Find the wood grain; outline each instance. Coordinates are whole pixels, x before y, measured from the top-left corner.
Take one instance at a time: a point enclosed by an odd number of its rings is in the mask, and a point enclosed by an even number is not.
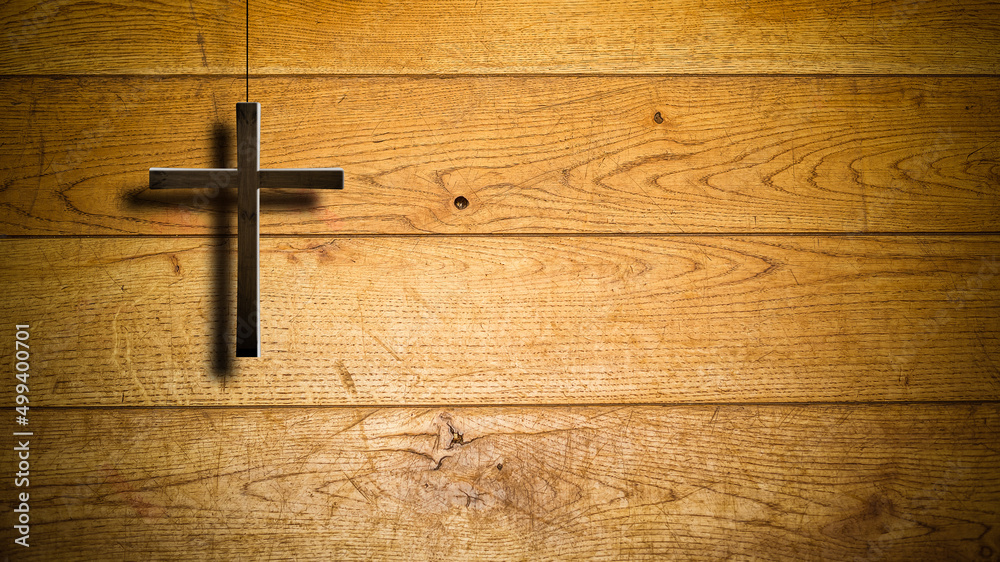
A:
[[[1000,406],[982,405],[743,406],[369,409],[153,409],[45,410],[38,414],[38,437],[32,440],[32,547],[17,553],[22,560],[183,559],[196,551],[200,560],[269,559],[585,559],[990,560],[1000,551],[1000,454],[994,446],[1000,436]],[[1,503],[0,514],[10,521],[11,502]],[[13,529],[3,526],[0,536],[9,545]]]
[[[321,0],[304,5],[269,0],[252,2],[249,36],[250,72],[256,74],[670,73],[871,73],[996,74],[1000,68],[1000,30],[995,3],[985,0],[963,0],[952,2],[831,0],[820,5],[802,0],[669,0],[573,0],[506,0],[498,3],[469,0],[417,0],[401,4]],[[141,0],[123,4],[77,0],[57,3],[19,0],[4,3],[0,16],[6,36],[0,43],[1,74],[242,74],[245,70],[245,2],[216,0],[197,3]]]
[[[264,234],[573,232],[636,233],[832,232],[996,232],[1000,200],[1000,78],[648,78],[496,77],[492,78],[304,78],[259,80],[254,97],[263,104],[261,167],[344,167],[345,191],[333,193],[262,192],[261,230]],[[148,167],[233,167],[235,161],[233,104],[243,99],[242,84],[226,78],[102,78],[58,79],[0,79],[0,227],[5,234],[214,234],[234,231],[235,214],[213,184],[195,192],[161,193],[148,191]],[[452,201],[465,196],[471,205],[458,211]]]
[[[246,1],[10,1],[0,7],[0,324],[31,323],[31,413],[31,476],[32,548],[12,551],[13,479],[0,480],[0,557],[20,560],[467,559],[724,560],[996,560],[1000,552],[1000,228],[1000,22],[995,1],[611,0],[457,0],[388,2],[255,0],[245,30]],[[261,194],[263,359],[234,358],[236,196],[215,176],[194,191],[150,192],[149,167],[234,168],[237,159],[234,102],[263,103],[260,163],[267,168],[344,167],[343,193],[283,189]],[[12,357],[13,338],[0,336],[0,357]],[[0,385],[0,403],[12,404],[14,384]],[[14,449],[8,426],[0,447]]]
[[[0,319],[10,325],[31,318],[41,376],[32,391],[37,405],[396,404],[535,404],[888,400],[979,400],[1000,398],[1000,240],[997,236],[933,237],[501,237],[261,238],[262,359],[232,359],[234,251],[229,239],[79,239],[1,240],[4,294]],[[0,352],[13,353],[10,339],[0,342]]]

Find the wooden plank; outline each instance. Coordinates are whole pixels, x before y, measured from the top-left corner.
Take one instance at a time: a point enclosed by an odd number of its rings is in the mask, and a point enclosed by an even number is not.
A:
[[[210,0],[193,3],[170,0],[159,2],[141,0],[125,3],[71,1],[39,3],[21,0],[13,0],[0,6],[0,19],[3,23],[4,36],[0,43],[0,74],[113,74],[246,73],[246,2],[237,4],[228,0]]]
[[[997,449],[1000,408],[996,405],[743,406],[365,409],[155,409],[43,410],[32,417],[40,430],[30,443],[30,548],[13,551],[18,560],[172,559],[525,559],[842,560],[991,559],[1000,548],[1000,454]],[[0,536],[9,545],[15,530],[4,524]],[[0,513],[10,522],[13,503],[4,501]]]
[[[264,168],[343,166],[346,174],[344,193],[262,193],[261,233],[310,234],[363,233],[627,232],[659,233],[996,231],[1000,208],[1000,143],[1000,79],[994,78],[497,78],[306,78],[257,80],[256,98],[264,107],[261,162]],[[212,186],[190,194],[148,191],[148,167],[226,168],[235,166],[233,104],[243,99],[242,85],[227,78],[0,79],[0,223],[5,234],[214,234],[232,227],[234,203]],[[454,207],[459,195],[471,202],[465,210]]]
[[[357,404],[536,404],[871,400],[979,400],[1000,398],[1000,240],[997,236],[931,237],[503,237],[262,238],[261,247],[263,358],[251,360],[232,359],[234,250],[230,239],[77,239],[1,240],[4,294],[0,317],[5,324],[33,323],[37,369],[44,373],[31,392],[36,405]],[[11,338],[0,349],[10,357]]]
[[[318,0],[307,7],[272,0],[251,2],[249,41],[250,68],[253,74],[669,73],[998,73],[1000,34],[995,3],[988,0],[942,2],[831,0],[819,7],[805,0],[753,0],[735,3],[727,0],[645,0],[615,1],[507,0],[493,3],[470,0],[426,0],[381,4]],[[141,0],[122,4],[76,0],[56,4],[17,0],[4,3],[0,18],[7,33],[0,45],[3,74],[126,74],[203,73],[244,75],[245,69],[245,3],[219,0],[198,3]]]
[[[237,140],[238,178],[237,289],[236,351],[236,357],[259,357],[261,345],[260,320],[259,213],[260,209],[259,190],[260,136],[260,103],[237,103]]]

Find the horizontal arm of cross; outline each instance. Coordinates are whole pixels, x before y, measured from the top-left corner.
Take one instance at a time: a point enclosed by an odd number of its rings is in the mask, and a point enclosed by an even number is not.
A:
[[[149,168],[149,184],[151,189],[208,188],[238,187],[238,172],[237,168]],[[342,168],[313,168],[309,169],[259,169],[259,187],[264,189],[277,188],[342,189],[344,184],[344,173]]]

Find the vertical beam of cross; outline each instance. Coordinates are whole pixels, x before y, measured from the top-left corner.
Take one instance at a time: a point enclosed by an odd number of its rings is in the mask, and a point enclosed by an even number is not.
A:
[[[237,292],[237,338],[236,357],[260,357],[260,322],[259,237],[259,172],[260,104],[255,102],[237,103],[238,228],[237,232],[238,248],[237,269],[238,273]]]
[[[276,188],[343,189],[344,171],[339,168],[293,169],[260,169],[260,104],[255,102],[237,103],[237,168],[203,169],[177,168],[149,168],[150,189],[164,189],[194,187],[225,187],[236,184],[238,188],[237,275],[237,300],[236,357],[261,357],[259,239],[259,189]]]

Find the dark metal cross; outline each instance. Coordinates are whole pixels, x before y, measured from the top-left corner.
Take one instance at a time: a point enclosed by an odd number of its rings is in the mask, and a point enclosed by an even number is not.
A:
[[[186,188],[211,185],[227,186],[238,183],[238,231],[236,356],[241,357],[260,357],[259,238],[259,188],[288,188],[343,189],[344,172],[339,168],[293,169],[259,169],[260,103],[237,103],[237,168],[196,169],[186,168],[149,168],[150,189]]]

